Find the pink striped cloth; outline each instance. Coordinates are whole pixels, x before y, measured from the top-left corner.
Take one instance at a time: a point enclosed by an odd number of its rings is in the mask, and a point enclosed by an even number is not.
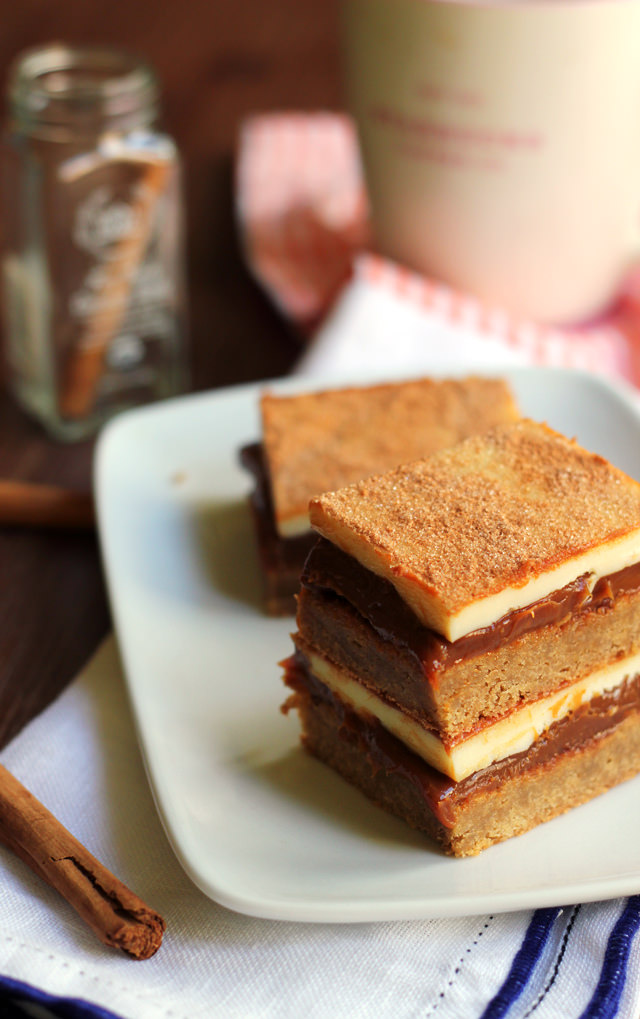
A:
[[[532,363],[582,368],[640,383],[640,268],[630,277],[608,315],[573,328],[551,327],[514,319],[504,309],[484,307],[476,298],[419,275],[371,252],[367,200],[354,125],[346,114],[284,112],[252,116],[242,125],[237,162],[237,210],[247,261],[255,276],[281,310],[308,335],[352,286],[380,288],[398,301],[421,313],[431,326],[440,322],[450,331],[457,328],[504,344],[505,349]]]
[[[367,207],[354,127],[348,116],[328,113],[284,113],[253,116],[241,128],[236,174],[237,210],[249,266],[283,312],[305,329],[318,320],[349,278],[354,255],[365,248],[369,239]]]

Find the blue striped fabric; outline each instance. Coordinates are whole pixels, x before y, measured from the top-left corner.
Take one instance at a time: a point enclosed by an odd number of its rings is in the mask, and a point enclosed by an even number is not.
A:
[[[599,980],[590,1002],[579,1019],[612,1019],[617,1014],[626,979],[629,956],[633,940],[640,927],[640,896],[636,895],[630,898],[612,930],[606,948]]]
[[[48,1010],[50,1014],[58,1019],[121,1019],[115,1013],[81,999],[63,998],[52,995],[23,982],[4,976],[0,976],[0,1016],[5,1016],[5,1002],[8,1015],[12,1014],[7,1010],[15,1004],[16,1009],[21,1001]]]
[[[538,909],[533,915],[521,945],[513,960],[508,976],[500,989],[486,1007],[481,1019],[501,1019],[508,1014],[511,1007],[526,987],[545,947],[554,924],[560,912],[559,908]]]
[[[640,896],[636,895],[628,899],[610,933],[604,953],[599,979],[590,1001],[581,1014],[580,1019],[613,1019],[617,1016],[626,980],[628,963],[633,941],[640,928]],[[529,984],[561,910],[557,909],[543,909],[534,913],[505,981],[486,1007],[480,1019],[503,1019],[511,1013],[514,1017],[523,1013],[511,1011]],[[530,1015],[541,1002],[556,976],[564,953],[566,941],[579,907],[575,907],[552,968],[552,975],[543,992],[534,1004],[528,1008],[526,1015]]]

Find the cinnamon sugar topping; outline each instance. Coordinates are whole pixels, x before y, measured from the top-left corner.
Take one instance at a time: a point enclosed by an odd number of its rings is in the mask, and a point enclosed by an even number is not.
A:
[[[311,500],[310,511],[313,526],[371,570],[389,579],[421,619],[452,640],[471,630],[489,624],[514,607],[520,607],[588,572],[597,576],[626,566],[640,558],[640,485],[603,459],[541,424],[525,420],[468,439],[455,447]]]
[[[269,468],[277,527],[283,535],[308,530],[308,502],[313,495],[338,488],[454,444],[471,434],[485,430],[499,423],[517,420],[518,411],[506,382],[499,379],[473,377],[464,379],[426,379],[358,388],[354,387],[290,396],[263,395],[261,402],[263,440]]]

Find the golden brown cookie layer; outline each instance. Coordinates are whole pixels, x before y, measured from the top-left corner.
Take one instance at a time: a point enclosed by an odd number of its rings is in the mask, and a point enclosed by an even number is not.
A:
[[[434,380],[429,378],[364,387],[351,387],[293,396],[263,395],[261,402],[264,447],[269,468],[276,526],[282,534],[293,534],[308,529],[308,503],[311,496],[335,489],[454,444],[471,434],[489,429],[498,423],[517,420],[518,411],[507,383],[500,379],[471,377],[463,379]]]
[[[495,621],[514,608],[527,605],[585,573],[598,577],[622,569],[640,558],[640,485],[603,459],[540,423],[522,420],[470,438],[452,448],[311,500],[310,515],[313,527],[366,567],[389,580],[422,622],[452,640]]]

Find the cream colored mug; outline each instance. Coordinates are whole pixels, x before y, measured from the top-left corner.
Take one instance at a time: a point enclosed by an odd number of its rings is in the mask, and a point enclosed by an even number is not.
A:
[[[640,0],[356,0],[344,0],[344,48],[347,97],[358,127],[376,247],[384,255],[520,316],[551,323],[575,322],[597,315],[613,300],[638,250],[640,206]]]

